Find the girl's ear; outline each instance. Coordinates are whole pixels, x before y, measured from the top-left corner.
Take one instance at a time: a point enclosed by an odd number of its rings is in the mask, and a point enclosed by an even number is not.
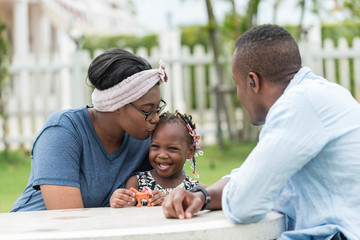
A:
[[[195,144],[192,144],[189,148],[187,153],[187,157],[186,155],[187,159],[188,159],[192,158],[195,154],[196,150],[196,148]]]

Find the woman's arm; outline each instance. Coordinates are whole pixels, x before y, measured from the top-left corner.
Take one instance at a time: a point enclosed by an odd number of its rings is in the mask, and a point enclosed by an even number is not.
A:
[[[62,209],[78,208],[82,208],[84,207],[81,195],[81,192],[79,188],[75,187],[66,186],[52,185],[40,185],[41,192],[46,206],[47,210]]]
[[[34,182],[32,184],[35,189],[40,190],[47,210],[58,209],[81,208],[85,207],[82,197],[80,187],[80,178],[79,174],[81,166],[81,145],[79,140],[70,130],[60,126],[53,126],[45,129],[35,141],[32,152],[32,170],[34,178]]]

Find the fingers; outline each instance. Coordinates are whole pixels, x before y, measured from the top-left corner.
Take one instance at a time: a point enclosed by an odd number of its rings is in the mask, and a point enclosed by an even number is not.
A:
[[[156,190],[152,191],[152,198],[150,200],[151,204],[155,206],[159,206],[162,205],[162,204],[164,200],[167,196],[168,195],[164,192],[159,190]]]
[[[121,199],[119,199],[115,198],[110,201],[110,206],[114,208],[121,208],[125,206],[130,205],[130,203]]]
[[[164,214],[166,218],[175,218],[184,219],[185,217],[185,213],[184,209],[186,209],[188,204],[191,202],[191,193],[190,193],[183,189],[176,189],[170,193],[164,200],[162,205]]]
[[[129,190],[125,189],[116,189],[110,199],[110,206],[116,208],[123,207],[127,205],[134,205],[135,203],[135,194]]]
[[[172,200],[173,199],[174,191],[176,191],[175,189],[172,193],[171,191],[170,193],[164,200],[162,204],[163,212],[165,217],[168,218],[178,218],[175,211]]]
[[[191,202],[188,205],[187,209],[185,211],[185,218],[187,219],[191,218],[194,214],[201,210],[203,203],[200,197],[196,197],[198,196],[195,194],[191,194],[195,197],[193,197]]]
[[[174,195],[173,202],[175,212],[179,219],[185,219],[185,210],[191,202],[192,193],[188,192],[185,190],[181,191],[178,191],[180,192]]]
[[[201,210],[203,204],[201,196],[202,193],[192,193],[187,191],[183,189],[176,189],[169,194],[164,200],[162,205],[164,214],[166,218],[172,218],[187,219],[192,218],[194,214]]]

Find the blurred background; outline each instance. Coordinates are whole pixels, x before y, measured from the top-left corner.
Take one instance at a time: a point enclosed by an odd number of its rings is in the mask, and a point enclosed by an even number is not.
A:
[[[25,186],[30,172],[30,158],[28,154],[31,149],[34,138],[50,114],[56,110],[91,105],[92,88],[86,79],[88,67],[92,59],[105,50],[112,48],[124,48],[147,59],[156,69],[160,58],[166,62],[170,82],[161,86],[163,97],[168,103],[167,110],[173,111],[177,109],[192,115],[199,131],[202,145],[206,150],[198,172],[206,178],[202,182],[209,185],[218,179],[214,174],[215,169],[219,177],[241,164],[256,143],[260,127],[251,126],[244,110],[236,97],[236,90],[231,71],[231,58],[237,38],[248,29],[259,24],[270,23],[278,24],[289,30],[299,44],[304,66],[309,66],[316,73],[344,86],[360,101],[360,0],[170,0],[0,0],[0,172],[0,211],[7,211],[8,205],[1,206],[2,202],[13,202]]]

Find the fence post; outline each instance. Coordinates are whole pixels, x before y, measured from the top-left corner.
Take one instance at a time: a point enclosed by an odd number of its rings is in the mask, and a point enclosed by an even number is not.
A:
[[[72,96],[73,100],[72,105],[74,107],[81,107],[83,104],[84,95],[83,94],[83,86],[81,83],[81,75],[82,77],[81,70],[82,60],[81,56],[81,52],[77,47],[74,55],[72,67],[73,68],[72,75],[72,87],[71,85],[72,92]]]
[[[195,87],[195,91],[196,107],[198,109],[199,119],[199,124],[201,125],[205,124],[204,123],[205,103],[206,98],[205,93],[207,92],[207,88],[205,78],[205,71],[204,64],[198,64],[200,65],[195,65],[195,80],[194,78],[195,84],[194,82]],[[205,56],[205,52],[204,48],[200,45],[196,45],[194,49],[194,53],[195,57],[200,57]]]
[[[335,60],[332,58],[325,58],[325,75],[326,79],[332,82],[336,82],[336,69]],[[325,53],[334,51],[334,44],[332,40],[330,39],[325,39],[324,44],[324,49]]]
[[[24,65],[27,61],[29,57],[29,25],[28,18],[29,14],[28,1],[26,0],[20,0],[15,2],[14,21],[14,43],[14,65]],[[28,87],[30,77],[28,71],[21,71],[19,75],[19,83],[18,88],[20,101],[18,101],[18,118],[19,134],[21,139],[27,133],[27,127],[29,119],[26,113],[28,111],[30,111],[30,107]],[[22,149],[23,148],[23,144],[21,144]]]
[[[359,102],[360,102],[360,59],[359,57],[355,57],[354,60],[354,85],[355,89],[354,91],[356,100]],[[360,38],[358,37],[356,37],[353,41],[353,52],[355,52],[359,53],[360,51]]]
[[[349,90],[350,90],[350,65],[348,56],[344,56],[339,58],[339,70],[340,80],[340,84]],[[349,47],[346,39],[344,38],[340,38],[339,40],[338,49],[345,52],[348,51]]]
[[[175,29],[176,30],[170,30],[165,32],[160,35],[160,49],[161,55],[169,59],[172,64],[170,73],[171,79],[169,79],[169,83],[171,90],[172,96],[168,95],[171,94],[166,92],[163,94],[168,96],[166,99],[171,99],[169,104],[171,108],[176,109],[182,112],[186,111],[185,110],[185,103],[184,94],[182,70],[182,66],[180,61],[174,61],[181,58],[181,38],[179,30]]]
[[[193,100],[191,92],[192,91],[191,80],[191,66],[187,64],[183,64],[182,69],[183,73],[184,91],[184,99],[186,99],[185,104],[186,112],[193,114],[189,111],[192,109],[192,102]],[[183,59],[191,59],[192,57],[190,52],[190,48],[187,46],[182,46],[182,50],[181,55]]]

